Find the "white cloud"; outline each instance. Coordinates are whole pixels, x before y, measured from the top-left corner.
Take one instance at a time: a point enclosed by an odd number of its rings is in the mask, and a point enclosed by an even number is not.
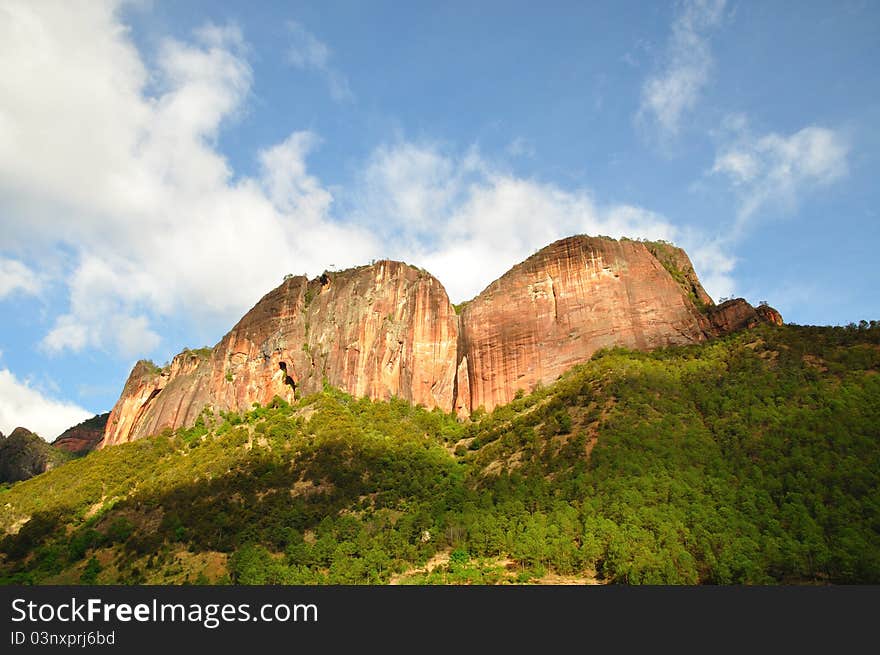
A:
[[[105,343],[115,343],[120,355],[131,358],[152,352],[160,345],[161,337],[149,327],[149,320],[145,315],[132,316],[120,312],[104,316],[104,320],[100,322],[83,322],[77,315],[69,314],[59,316],[54,327],[47,333],[41,344],[44,349],[50,353],[56,353],[68,349],[77,353],[86,347],[100,348]]]
[[[36,274],[21,262],[17,260],[0,257],[0,301],[16,292],[31,295],[39,294],[42,285]]]
[[[730,151],[716,158],[715,164],[713,168],[713,172],[724,172],[728,174],[735,185],[738,185],[752,181],[757,176],[760,165],[755,156],[748,152],[736,151]]]
[[[773,133],[757,136],[750,132],[747,118],[740,113],[725,118],[715,136],[720,142],[712,168],[707,173],[708,178],[723,177],[738,198],[736,218],[720,237],[706,241],[694,240],[689,252],[697,271],[704,271],[701,280],[709,293],[715,298],[734,295],[736,287],[733,277],[736,259],[733,253],[736,245],[751,229],[751,219],[763,210],[790,211],[796,208],[802,197],[820,187],[831,184],[848,174],[849,142],[841,132],[811,125],[788,136]]]
[[[694,108],[704,87],[709,81],[713,66],[713,60],[707,34],[721,23],[726,0],[689,0],[681,4],[681,8],[672,25],[672,34],[667,45],[664,68],[643,83],[638,119],[654,124],[663,138],[671,138],[677,135],[682,120],[686,113]]]
[[[287,24],[292,41],[287,51],[287,59],[290,64],[299,69],[316,71],[323,75],[328,85],[332,98],[337,101],[354,101],[354,95],[351,90],[346,76],[330,64],[332,53],[329,47],[309,32],[299,23],[292,21]]]
[[[403,142],[392,146],[380,146],[373,153],[362,172],[356,203],[357,221],[381,233],[385,242],[394,234],[402,234],[410,244],[415,240],[432,238],[438,231],[438,227],[447,222],[456,202],[465,190],[467,176],[476,172],[477,160],[467,157],[458,161],[444,155],[436,147]]]
[[[401,143],[378,149],[365,170],[358,202],[359,220],[386,235],[396,234],[396,239],[384,239],[386,246],[383,256],[401,258],[426,268],[442,281],[453,301],[461,301],[474,296],[493,280],[540,247],[565,236],[582,233],[597,235],[658,238],[673,240],[679,233],[665,218],[642,208],[626,205],[601,206],[587,190],[566,190],[552,184],[517,177],[492,164],[473,149],[459,156],[443,153],[439,147],[429,144]]]
[[[751,136],[741,123],[733,138],[719,150],[710,173],[727,178],[740,194],[740,206],[738,212],[738,225],[741,229],[745,222],[760,210],[770,207],[785,210],[795,209],[801,196],[817,187],[828,185],[847,175],[849,147],[847,140],[840,132],[823,127],[809,126],[788,136],[772,133],[757,137]]]
[[[335,263],[346,266],[369,259],[373,238],[363,230],[337,224],[325,215],[332,197],[306,172],[305,158],[317,139],[301,132],[260,154],[261,176],[235,180],[226,159],[215,147],[220,129],[241,112],[253,81],[241,34],[234,26],[205,26],[186,42],[168,39],[159,46],[155,70],[148,70],[117,16],[115,3],[45,3],[9,2],[0,6],[0,181],[0,225],[6,246],[62,262],[71,302],[42,342],[47,351],[111,346],[127,357],[147,354],[159,343],[149,317],[188,314],[192,319],[224,325],[238,316],[287,272],[321,272],[327,248],[333,247]]]
[[[98,342],[98,332],[94,330],[90,341],[89,331],[86,325],[78,321],[76,317],[70,314],[66,314],[57,318],[55,325],[47,334],[42,341],[42,346],[50,352],[59,352],[65,349],[69,349],[75,352],[81,351],[87,344]]]
[[[51,399],[32,387],[27,381],[19,381],[8,369],[0,369],[0,431],[7,435],[16,427],[24,427],[36,433],[50,442],[68,428],[90,417],[94,414],[76,405]]]
[[[308,154],[319,142],[318,137],[310,132],[298,132],[291,135],[287,140],[260,153],[263,186],[274,205],[287,212],[294,212],[312,222],[319,221],[327,212],[332,201],[332,195],[322,187],[318,180],[307,173],[305,159]]]

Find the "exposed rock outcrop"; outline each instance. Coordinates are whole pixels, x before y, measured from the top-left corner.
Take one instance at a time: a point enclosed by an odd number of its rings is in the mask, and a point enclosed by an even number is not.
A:
[[[755,308],[760,321],[763,322],[779,326],[783,325],[784,323],[782,316],[778,310],[766,304],[759,304],[759,306]]]
[[[52,442],[52,446],[76,455],[83,455],[94,450],[103,437],[109,415],[109,412],[88,419],[77,425],[67,429]]]
[[[736,298],[724,302],[719,305],[711,307],[707,314],[713,329],[719,334],[725,334],[753,327],[763,321],[755,308],[742,298]]]
[[[443,286],[430,274],[401,262],[384,261],[336,273],[327,273],[311,281],[303,276],[290,277],[259,301],[212,350],[188,351],[176,356],[168,368],[160,370],[143,361],[135,367],[108,422],[102,446],[125,442],[173,427],[193,424],[206,405],[218,410],[245,410],[255,402],[265,404],[277,395],[292,402],[297,394],[319,391],[325,382],[359,396],[385,399],[395,396],[428,407],[452,408],[458,334],[457,318]]]
[[[508,271],[456,314],[442,285],[428,273],[400,262],[384,261],[308,280],[305,276],[291,276],[261,299],[214,348],[183,352],[162,370],[147,362],[138,362],[109,418],[101,446],[126,442],[171,428],[193,425],[204,408],[238,411],[269,402],[276,395],[290,401],[298,395],[319,391],[325,382],[355,395],[381,399],[397,396],[408,401],[465,415],[481,406],[488,410],[513,398],[518,389],[529,390],[537,383],[550,383],[572,365],[587,360],[596,350],[617,345],[640,349],[695,342],[765,322],[782,324],[781,316],[769,306],[754,308],[741,298],[716,307],[700,283],[685,252],[668,243],[576,236],[555,242]]]
[[[623,346],[639,349],[698,342],[706,339],[709,326],[691,297],[707,304],[712,302],[696,278],[687,256],[679,249],[663,244],[652,244],[666,260],[665,264],[643,242],[578,236],[557,241],[516,266],[492,284],[464,308],[461,317],[462,358],[467,360],[470,398],[463,404],[470,411],[481,406],[487,409],[511,401],[519,388],[527,392],[537,383],[550,383],[574,364],[585,361],[602,347]],[[676,280],[668,269],[678,267]]]

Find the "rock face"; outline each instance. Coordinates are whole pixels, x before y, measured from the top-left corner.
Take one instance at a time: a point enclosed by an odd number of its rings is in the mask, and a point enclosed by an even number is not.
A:
[[[396,396],[408,401],[465,415],[481,406],[488,410],[512,399],[519,388],[528,391],[537,383],[550,383],[572,365],[587,360],[598,349],[617,345],[640,349],[697,342],[762,322],[781,323],[781,316],[769,306],[753,307],[741,299],[714,306],[683,250],[666,243],[578,236],[557,241],[518,265],[488,287],[457,316],[441,283],[424,271],[400,262],[384,261],[311,279],[293,275],[259,301],[214,348],[182,352],[163,370],[143,360],[135,366],[108,421],[101,446],[122,443],[170,429],[194,424],[204,409],[241,411],[278,396],[290,401],[330,384],[354,395],[380,399]]]
[[[105,413],[96,416],[68,429],[52,442],[53,447],[78,455],[85,454],[93,450],[103,438],[109,414]]]
[[[784,322],[780,312],[766,304],[760,304],[756,309],[759,321],[768,323],[779,326],[783,326]]]
[[[145,362],[138,362],[131,374],[121,397],[111,413],[102,447],[157,433],[164,428],[192,425],[206,405],[218,410],[245,410],[256,402],[265,404],[277,395],[291,402],[296,396],[321,390],[325,382],[359,396],[385,399],[395,396],[430,407],[452,408],[456,368],[457,318],[442,285],[428,273],[399,262],[381,261],[372,265],[327,274],[310,281],[303,276],[290,277],[268,294],[211,350],[187,351],[176,356],[168,368],[161,370]]]
[[[462,362],[467,361],[469,390],[459,381],[457,405],[467,411],[481,406],[487,409],[511,401],[519,388],[527,392],[537,383],[550,383],[575,363],[583,362],[602,347],[621,346],[644,350],[669,345],[693,343],[706,339],[711,328],[693,300],[708,304],[712,301],[699,284],[686,253],[666,244],[651,244],[663,257],[653,254],[644,242],[585,237],[571,237],[551,244],[502,276],[465,307],[461,316]],[[668,269],[677,271],[676,280]]]
[[[753,327],[762,322],[761,316],[754,307],[741,298],[729,300],[719,305],[711,307],[708,313],[709,320],[716,333],[724,334]]]

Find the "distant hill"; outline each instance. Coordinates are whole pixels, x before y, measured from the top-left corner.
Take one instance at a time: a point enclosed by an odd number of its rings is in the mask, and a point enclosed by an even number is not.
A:
[[[509,403],[461,422],[451,413],[414,406],[402,400],[356,399],[331,387],[290,404],[280,397],[244,412],[203,413],[191,427],[101,450],[4,489],[0,498],[0,578],[7,583],[242,583],[246,584],[590,582],[644,584],[880,583],[880,328],[876,322],[843,328],[763,325],[708,342],[646,351],[603,349],[553,383],[523,390]]]
[[[95,449],[102,440],[109,415],[108,412],[93,417],[84,421],[77,425],[67,429],[52,442],[52,446],[77,455],[83,455]]]
[[[105,413],[88,419],[64,432],[50,444],[36,434],[23,427],[18,427],[6,438],[0,432],[0,483],[23,481],[44,472],[52,467],[69,460],[72,456],[83,456],[92,451],[102,440],[109,413]]]
[[[39,474],[68,459],[67,455],[55,449],[39,436],[22,427],[18,427],[6,438],[0,432],[0,483],[22,481]]]

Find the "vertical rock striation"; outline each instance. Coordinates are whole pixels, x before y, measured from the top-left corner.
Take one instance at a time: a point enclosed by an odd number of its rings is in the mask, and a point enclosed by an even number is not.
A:
[[[453,400],[458,332],[456,316],[442,285],[430,274],[401,262],[381,261],[372,265],[324,275],[310,281],[304,276],[291,276],[261,299],[212,350],[182,352],[163,370],[141,361],[135,367],[108,421],[103,446],[126,442],[170,428],[192,425],[205,407],[227,411],[248,409],[255,403],[266,404],[277,395],[291,402],[295,396],[321,390],[325,382],[358,396],[382,399],[397,396],[416,404],[450,409]]]
[[[470,397],[463,405],[468,409],[490,408],[511,401],[519,388],[527,392],[537,383],[550,383],[574,364],[587,360],[598,349],[619,345],[642,350],[668,345],[700,342],[707,338],[707,323],[690,296],[700,292],[702,302],[711,301],[696,279],[682,274],[678,281],[643,242],[576,236],[557,241],[513,268],[487,288],[464,308],[461,318],[462,361],[467,361]],[[664,253],[682,264],[679,270],[693,272],[684,252],[663,245]]]

